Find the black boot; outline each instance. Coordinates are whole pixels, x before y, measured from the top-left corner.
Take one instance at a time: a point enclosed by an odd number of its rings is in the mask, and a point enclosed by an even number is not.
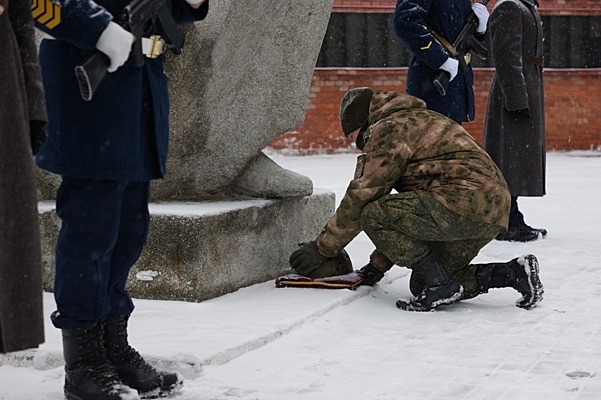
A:
[[[524,222],[523,227],[529,230],[537,233],[541,238],[545,238],[547,235],[547,230],[543,228],[534,228],[525,223]]]
[[[130,346],[128,342],[127,325],[129,314],[117,317],[109,317],[105,322],[105,332],[104,336],[107,352],[107,358],[114,365],[119,376],[127,385],[138,390],[141,398],[149,398],[164,397],[176,392],[183,386],[183,377],[178,373],[174,373],[158,371],[145,361],[137,351]]]
[[[62,335],[65,364],[65,380],[64,393],[67,400],[140,400],[137,391],[125,385],[120,379],[113,365],[107,361],[103,338],[102,325],[98,323],[96,327],[88,330],[84,329],[62,330]]]
[[[529,242],[534,241],[539,239],[539,233],[519,226],[510,228],[503,234],[498,235],[495,239],[500,241],[523,242]]]
[[[518,291],[523,296],[516,301],[516,306],[522,308],[528,309],[532,308],[543,299],[544,289],[539,277],[539,265],[537,259],[534,255],[526,255],[512,260],[506,263],[496,263],[479,265],[476,270],[476,276],[478,283],[480,292],[485,293],[492,288],[501,288],[510,287]]]
[[[407,311],[430,311],[442,305],[446,305],[455,303],[461,299],[463,292],[463,287],[451,278],[444,268],[435,258],[431,252],[424,259],[410,267],[414,273],[419,274],[419,279],[424,285],[422,292],[413,299],[408,301],[404,300],[397,300],[396,306]]]
[[[538,240],[540,238],[545,238],[548,230],[540,228],[534,228],[526,224],[524,219],[524,215],[519,209],[516,196],[511,197],[511,204],[509,216],[509,226],[507,232],[496,237],[496,240],[504,241],[527,242]]]

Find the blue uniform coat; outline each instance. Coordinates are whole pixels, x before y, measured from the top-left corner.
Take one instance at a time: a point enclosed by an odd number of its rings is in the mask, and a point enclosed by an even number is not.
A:
[[[434,37],[428,28],[429,27],[452,43],[461,31],[467,17],[472,10],[470,0],[398,0],[395,9],[393,22],[396,35],[400,38],[414,56],[410,62],[407,80],[407,92],[425,101],[429,109],[436,111],[460,123],[473,120],[475,113],[473,85],[473,73],[470,65],[465,71],[460,67],[457,75],[449,84],[446,96],[441,96],[432,82],[440,72],[440,67],[449,57],[443,47]]]
[[[144,181],[164,176],[168,149],[169,105],[167,87],[168,79],[163,70],[165,59],[164,54],[155,59],[145,58],[145,66],[138,68],[133,66],[131,59],[114,73],[107,73],[91,101],[87,102],[81,98],[74,70],[75,66],[95,51],[95,43],[111,20],[117,20],[121,9],[130,2],[126,0],[77,0],[55,0],[62,14],[61,22],[51,29],[37,21],[37,26],[55,39],[44,39],[40,46],[40,57],[49,116],[48,139],[35,160],[40,167],[55,173],[77,178]],[[190,23],[204,18],[208,11],[208,0],[197,10],[192,9],[184,0],[167,0],[177,23]],[[145,36],[158,32],[152,26]]]

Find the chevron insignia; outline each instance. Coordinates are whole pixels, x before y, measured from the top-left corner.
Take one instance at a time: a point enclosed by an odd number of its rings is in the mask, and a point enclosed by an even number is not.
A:
[[[49,29],[52,29],[59,25],[61,21],[61,9],[59,5],[52,2],[52,0],[32,0],[31,2],[32,14],[33,18],[41,25]]]
[[[427,45],[420,48],[422,50],[426,50],[430,48],[432,44],[432,41],[430,41]]]

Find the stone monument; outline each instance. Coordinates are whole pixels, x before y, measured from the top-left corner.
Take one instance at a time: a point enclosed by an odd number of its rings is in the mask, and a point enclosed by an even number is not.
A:
[[[208,19],[184,28],[187,43],[181,56],[168,56],[167,73],[170,79],[171,112],[170,119],[171,139],[166,179],[152,183],[151,221],[148,244],[131,273],[128,288],[134,297],[170,300],[200,301],[234,291],[242,287],[272,279],[288,270],[287,258],[299,242],[312,239],[334,212],[334,194],[326,190],[314,193],[311,179],[280,167],[263,152],[270,140],[303,123],[314,68],[328,22],[333,0],[258,0],[251,2],[211,1]],[[54,247],[60,223],[54,211],[54,194],[59,181],[58,177],[41,171],[39,182],[45,289],[52,290],[54,271]]]

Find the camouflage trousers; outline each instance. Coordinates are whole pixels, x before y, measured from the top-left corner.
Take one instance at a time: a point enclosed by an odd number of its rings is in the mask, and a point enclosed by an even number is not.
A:
[[[409,267],[421,260],[431,251],[452,277],[464,287],[464,298],[472,298],[479,294],[475,272],[478,265],[470,263],[484,246],[492,240],[503,230],[499,227],[480,222],[471,217],[462,216],[442,206],[430,193],[423,191],[414,191],[387,195],[364,207],[361,216],[362,227],[377,249],[375,253],[380,252],[391,261],[386,265],[389,270],[393,264]],[[419,294],[424,286],[412,275],[409,286],[414,295]],[[372,254],[372,259],[383,257]]]

